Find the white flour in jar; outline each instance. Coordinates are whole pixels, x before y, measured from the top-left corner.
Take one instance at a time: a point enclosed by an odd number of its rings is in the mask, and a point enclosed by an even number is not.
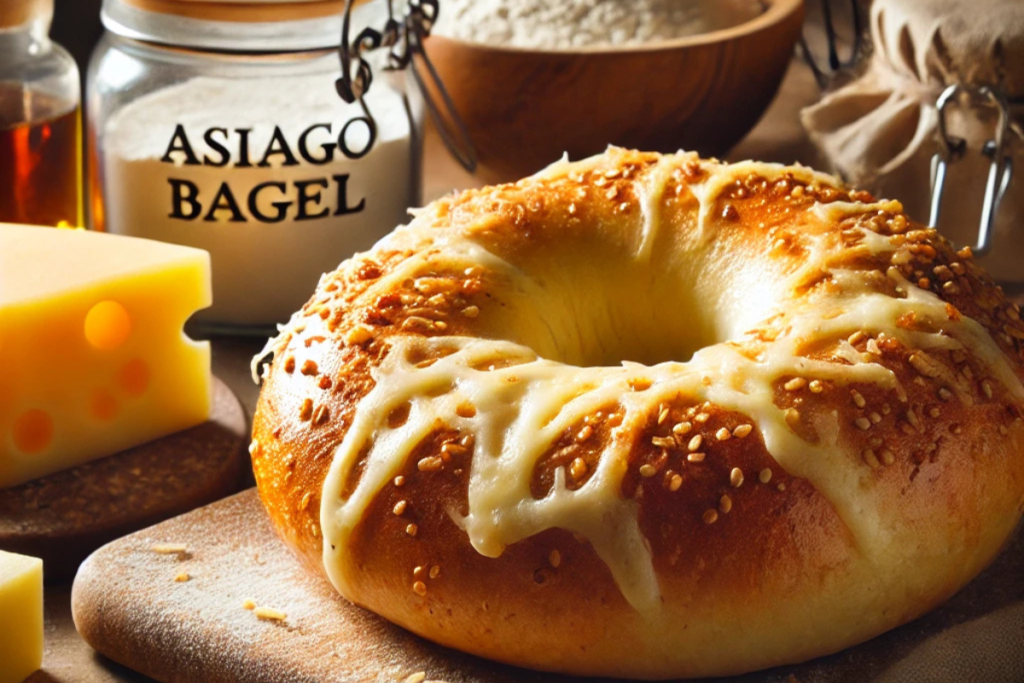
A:
[[[202,77],[144,95],[111,116],[103,130],[102,153],[103,223],[108,231],[203,248],[211,253],[214,305],[196,317],[203,323],[236,327],[265,326],[285,320],[311,296],[320,276],[357,251],[364,250],[407,218],[407,208],[418,202],[418,170],[411,119],[404,96],[384,86],[371,89],[366,98],[377,125],[377,140],[363,158],[349,158],[338,144],[344,125],[363,112],[357,105],[346,105],[336,96],[331,72],[315,76],[230,79]],[[368,128],[355,121],[344,138],[350,152],[357,153],[365,147]]]
[[[436,34],[469,42],[537,49],[562,50],[579,47],[633,45],[700,34],[741,24],[764,12],[765,6],[758,0],[442,0],[438,22],[432,31]]]

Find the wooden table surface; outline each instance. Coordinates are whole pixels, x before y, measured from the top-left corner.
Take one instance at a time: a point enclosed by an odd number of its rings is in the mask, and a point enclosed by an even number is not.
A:
[[[70,585],[51,585],[46,588],[45,651],[43,668],[28,679],[28,683],[125,683],[151,680],[111,662],[94,652],[77,634],[70,613]],[[757,126],[727,157],[731,160],[753,159],[814,165],[819,162],[798,121],[798,111],[818,98],[818,89],[808,69],[801,61],[793,60],[778,96]],[[249,376],[249,360],[262,346],[264,339],[216,338],[213,342],[213,372],[235,391],[248,415],[252,414],[258,395],[258,389]],[[424,200],[429,201],[455,189],[462,189],[480,185],[475,179],[464,171],[448,156],[436,135],[428,133],[425,143],[424,164]]]

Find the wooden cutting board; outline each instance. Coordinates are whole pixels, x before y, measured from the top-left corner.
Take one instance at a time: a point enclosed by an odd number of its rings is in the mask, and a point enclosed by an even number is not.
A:
[[[249,434],[246,417],[237,396],[221,381],[214,376],[210,419],[204,423],[103,458],[13,487],[0,490],[0,549],[43,558],[46,581],[71,580],[80,564],[93,550],[112,540],[232,494],[252,483],[247,447]]]
[[[98,550],[82,565],[73,587],[72,608],[77,628],[86,641],[106,656],[164,683],[315,683],[369,681],[404,681],[422,671],[427,679],[464,683],[567,683],[581,679],[536,673],[499,665],[433,645],[343,600],[323,578],[305,571],[276,536],[253,489],[121,539]],[[900,681],[1024,681],[1024,533],[1019,530],[1005,552],[990,569],[943,607],[919,620],[852,649],[805,664],[747,675],[731,680],[752,683]],[[283,622],[262,620],[243,606],[245,600],[286,613]],[[161,554],[154,547],[184,545],[182,553]]]

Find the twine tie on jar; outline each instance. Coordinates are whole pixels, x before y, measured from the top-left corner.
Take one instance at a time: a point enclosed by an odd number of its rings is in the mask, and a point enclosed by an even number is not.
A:
[[[1001,92],[986,86],[975,89],[957,83],[946,88],[937,99],[936,106],[938,113],[938,137],[941,148],[931,159],[931,197],[929,225],[938,226],[948,166],[962,158],[967,150],[967,140],[951,135],[948,127],[947,112],[951,104],[960,104],[965,97],[971,105],[997,108],[998,116],[994,138],[984,142],[981,152],[991,159],[977,239],[972,251],[981,256],[990,251],[992,227],[1001,202],[1011,182],[1013,170],[1012,158],[1006,151],[1010,120],[1009,102]]]
[[[410,0],[407,11],[400,21],[394,18],[392,0],[387,0],[388,18],[381,31],[366,27],[350,42],[350,25],[353,0],[345,0],[339,56],[341,67],[341,76],[335,84],[339,96],[347,103],[359,102],[365,116],[353,120],[360,120],[368,127],[370,138],[365,151],[372,149],[376,136],[376,122],[364,99],[373,81],[372,69],[362,53],[382,47],[389,48],[386,70],[401,70],[409,67],[424,98],[424,102],[444,144],[456,160],[471,173],[476,169],[477,157],[465,126],[426,51],[423,42],[429,35],[439,13],[439,0]],[[432,82],[441,100],[440,107],[431,94],[427,77]],[[425,78],[417,64],[417,57],[422,61],[427,73]]]

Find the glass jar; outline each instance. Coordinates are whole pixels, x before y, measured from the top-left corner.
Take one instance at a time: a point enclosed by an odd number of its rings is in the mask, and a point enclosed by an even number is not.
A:
[[[75,228],[82,224],[79,72],[73,58],[62,48],[48,39],[53,12],[53,0],[3,0],[0,4],[0,221]]]
[[[407,218],[407,208],[419,202],[423,115],[420,100],[407,92],[405,72],[385,72],[382,52],[374,65],[374,81],[365,101],[375,123],[375,137],[361,104],[345,104],[334,89],[341,70],[335,49],[340,39],[342,1],[210,3],[194,0],[105,0],[102,17],[107,31],[94,54],[88,76],[90,207],[92,228],[202,248],[211,253],[214,305],[196,316],[196,324],[209,331],[266,333],[308,300],[320,277],[356,251],[365,250]],[[383,1],[361,6],[354,23],[377,21]]]

